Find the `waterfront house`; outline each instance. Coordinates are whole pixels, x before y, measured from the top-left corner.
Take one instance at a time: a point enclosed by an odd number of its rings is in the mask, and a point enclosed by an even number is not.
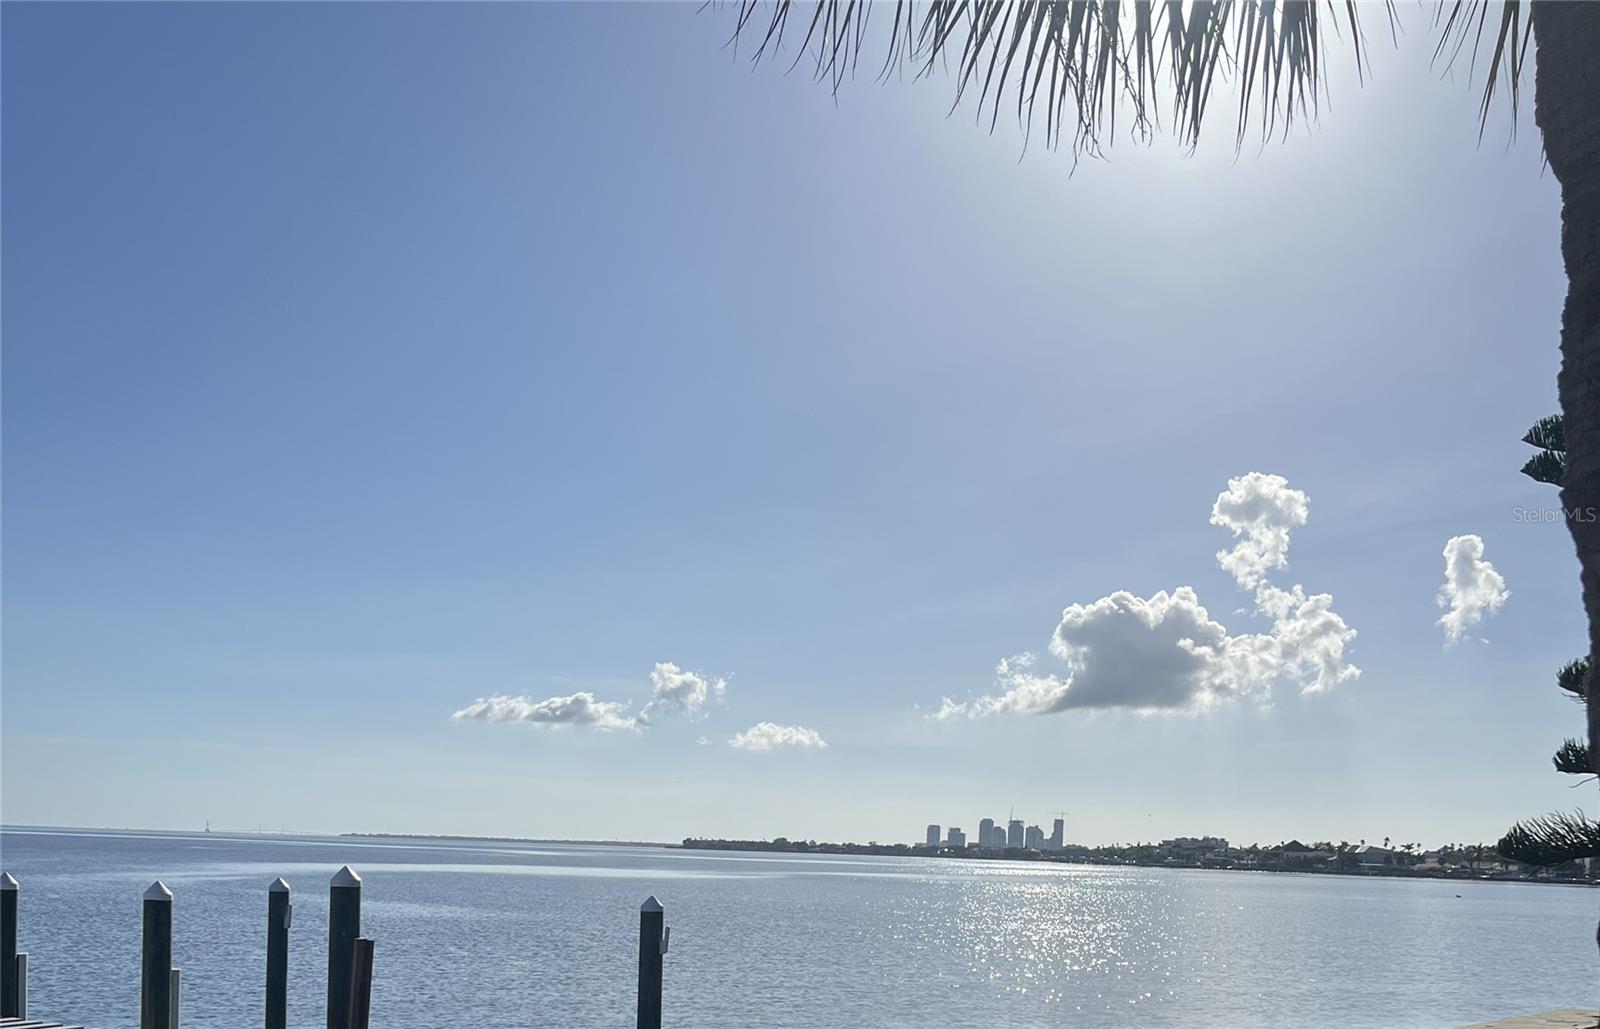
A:
[[[1385,848],[1369,845],[1356,850],[1357,865],[1368,869],[1386,866],[1393,864],[1393,852]]]

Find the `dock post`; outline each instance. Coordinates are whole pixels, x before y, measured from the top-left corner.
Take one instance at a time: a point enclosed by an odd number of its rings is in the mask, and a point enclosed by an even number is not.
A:
[[[328,967],[326,1029],[349,1029],[350,1004],[355,942],[360,935],[361,877],[347,865],[334,875],[330,883]]]
[[[287,1029],[287,994],[289,930],[291,919],[291,896],[289,884],[281,876],[269,886],[267,929],[265,1019],[265,1029]]]
[[[640,908],[640,935],[637,1010],[637,1029],[660,1029],[662,1018],[663,961],[665,940],[663,907],[653,895],[645,900]]]
[[[19,1017],[17,968],[19,883],[10,873],[2,873],[0,877],[0,1017]]]
[[[16,957],[15,966],[17,979],[16,984],[17,1008],[15,1017],[26,1020],[27,1016],[27,984],[28,954],[19,952]]]
[[[369,1025],[373,974],[374,940],[362,937],[355,940],[353,947],[353,965],[349,1011],[349,1029],[369,1029]]]
[[[180,1025],[181,991],[181,969],[173,968],[170,973],[169,979],[170,983],[170,1010],[169,1029],[179,1029]]]
[[[172,1003],[172,892],[158,879],[143,894],[143,930],[140,1003],[140,1029],[170,1029],[174,1007]]]

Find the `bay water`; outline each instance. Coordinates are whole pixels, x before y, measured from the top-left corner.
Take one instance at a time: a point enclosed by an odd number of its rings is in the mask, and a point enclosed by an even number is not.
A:
[[[174,890],[174,963],[183,969],[183,1029],[246,1029],[262,1022],[267,885],[281,875],[293,885],[289,1024],[300,1029],[323,1026],[328,879],[345,863],[363,875],[363,933],[375,938],[374,1027],[476,1025],[621,1029],[633,1026],[639,904],[650,894],[662,900],[672,932],[666,963],[665,1024],[674,1027],[1073,1027],[1450,1027],[1503,1015],[1596,1004],[1598,891],[1570,886],[1064,865],[1051,863],[697,851],[663,847],[514,843],[417,839],[33,829],[0,829],[0,863],[21,881],[21,948],[30,954],[30,1014],[114,1029],[137,1026],[141,892],[158,877]]]

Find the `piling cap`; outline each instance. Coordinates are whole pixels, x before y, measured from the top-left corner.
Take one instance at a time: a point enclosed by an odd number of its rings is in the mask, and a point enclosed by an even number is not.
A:
[[[15,892],[19,890],[19,884],[17,879],[8,872],[4,873],[0,873],[0,891]]]
[[[143,899],[147,901],[170,902],[173,898],[172,891],[161,881],[157,880],[143,893]]]
[[[269,887],[269,892],[276,893],[286,893],[290,892],[290,887],[286,880],[281,877],[277,877]]]
[[[661,904],[653,894],[642,903],[640,908],[641,912],[659,912],[664,910]]]
[[[361,877],[349,866],[345,865],[331,878],[330,885],[334,887],[360,887],[362,883]]]

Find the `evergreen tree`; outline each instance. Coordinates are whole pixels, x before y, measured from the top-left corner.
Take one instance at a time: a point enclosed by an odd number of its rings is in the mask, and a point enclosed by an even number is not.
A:
[[[1580,812],[1558,813],[1517,822],[1498,843],[1497,850],[1505,858],[1536,866],[1556,865],[1585,858],[1600,857],[1600,825]],[[1524,437],[1524,441],[1540,450],[1522,469],[1522,473],[1540,482],[1561,486],[1566,465],[1566,453],[1561,415],[1556,415],[1538,421]],[[1570,775],[1592,775],[1589,745],[1580,739],[1567,738],[1552,758],[1556,771]],[[1556,685],[1580,704],[1586,704],[1585,686],[1589,670],[1589,659],[1585,657],[1568,662],[1557,672]]]

